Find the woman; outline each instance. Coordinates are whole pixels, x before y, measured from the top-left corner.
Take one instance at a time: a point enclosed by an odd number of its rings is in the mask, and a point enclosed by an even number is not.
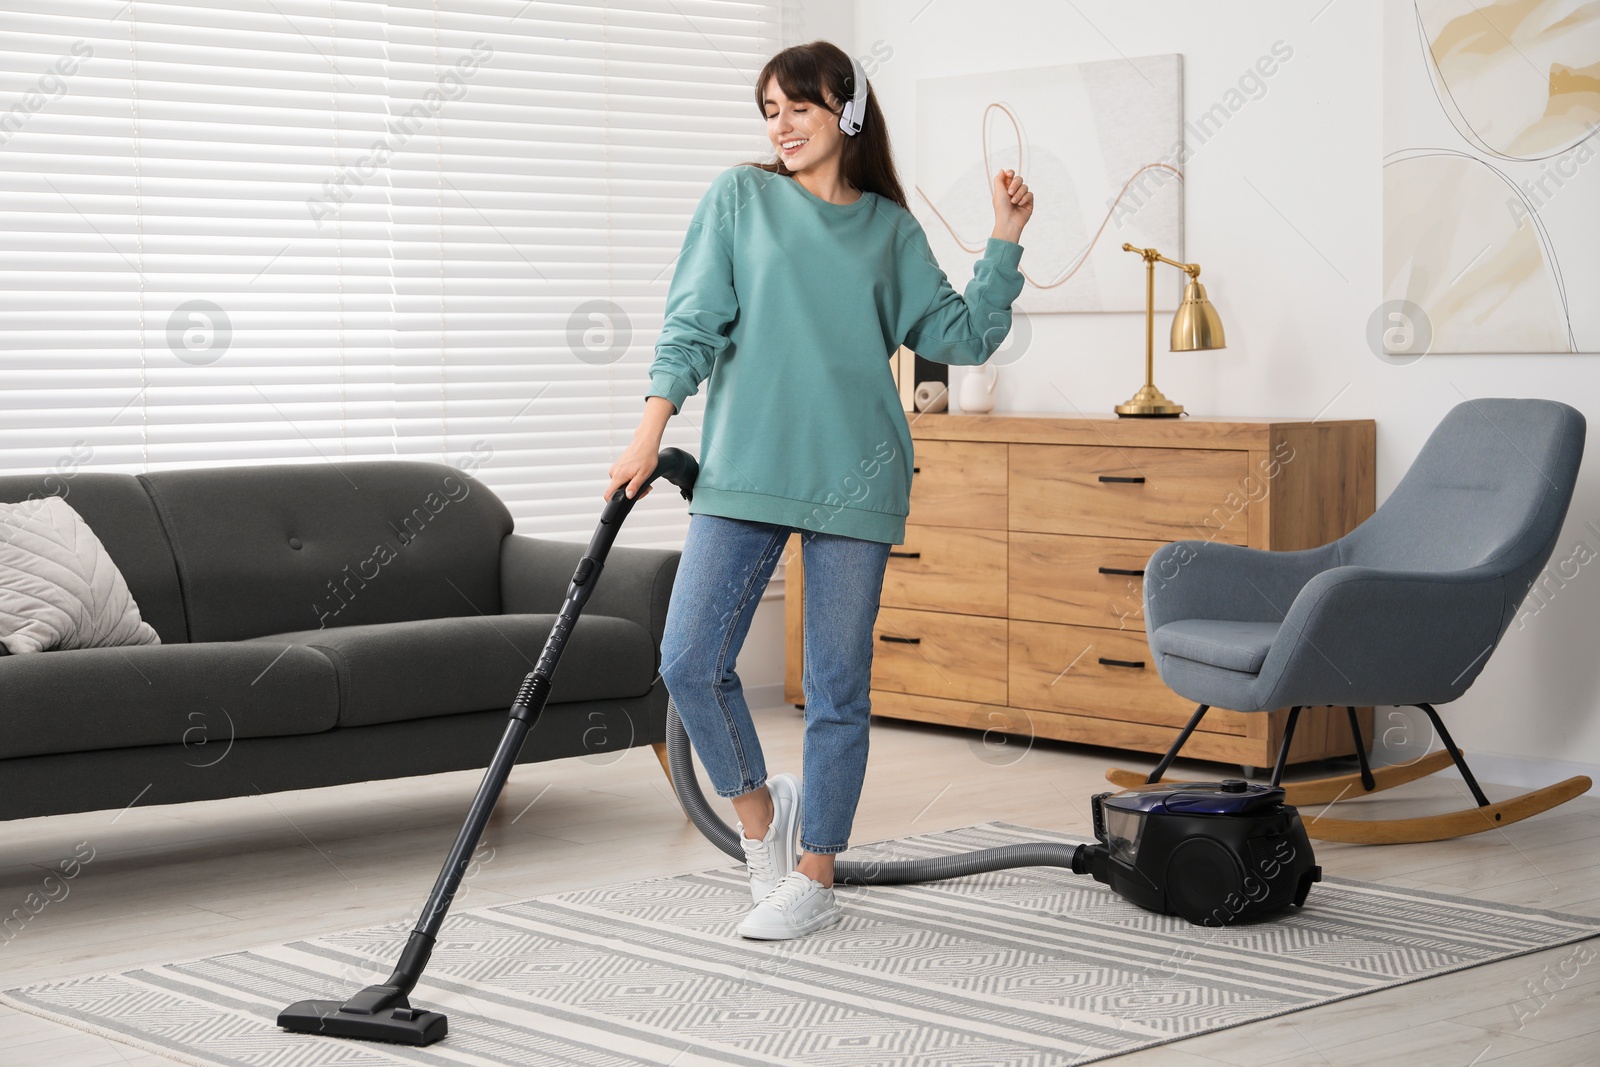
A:
[[[873,627],[890,546],[903,543],[912,472],[912,441],[888,358],[902,345],[944,364],[980,365],[1001,345],[1011,326],[1010,305],[1022,289],[1019,236],[1032,211],[1033,195],[1015,172],[1002,170],[992,180],[996,225],[963,298],[950,287],[900,189],[881,112],[870,88],[856,134],[841,129],[841,106],[852,97],[857,68],[836,46],[820,40],[778,52],[760,72],[756,94],[777,159],[731,167],[714,178],[691,220],[669,290],[643,415],[632,442],[611,468],[603,499],[623,485],[631,498],[654,470],[666,421],[710,377],[690,525],[669,604],[661,672],[712,785],[736,808],[755,907],[738,928],[744,937],[791,938],[834,924],[842,917],[832,891],[835,855],[846,849],[867,763]],[[764,588],[792,532],[801,534],[805,582],[804,783],[788,772],[769,777],[734,665]]]

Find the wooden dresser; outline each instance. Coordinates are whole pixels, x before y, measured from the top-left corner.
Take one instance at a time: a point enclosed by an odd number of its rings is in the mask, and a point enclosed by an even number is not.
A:
[[[1164,752],[1195,708],[1160,682],[1145,637],[1142,610],[1142,568],[1159,545],[1177,539],[1207,539],[1274,550],[1304,549],[1334,540],[1370,515],[1375,507],[1375,422],[1238,418],[1127,419],[1034,413],[970,414],[912,414],[915,470],[906,537],[889,558],[875,631],[871,700],[874,714],[1148,752]],[[1184,756],[1260,768],[1273,764],[1287,711],[1249,714],[1214,709],[1184,747]],[[803,707],[803,558],[797,533],[787,551],[785,700]],[[1303,711],[1290,755],[1292,763],[1354,753],[1343,708]],[[1364,735],[1371,745],[1371,708],[1362,709]]]

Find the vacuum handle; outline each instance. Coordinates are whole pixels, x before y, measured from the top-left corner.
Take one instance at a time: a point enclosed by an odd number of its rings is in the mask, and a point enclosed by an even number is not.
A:
[[[679,488],[682,496],[687,501],[692,501],[692,492],[698,473],[699,465],[694,456],[676,447],[669,447],[658,452],[657,466],[644,484],[648,485],[658,477],[662,477]]]
[[[641,489],[648,488],[656,478],[663,478],[678,486],[684,499],[692,502],[692,491],[698,475],[699,465],[694,456],[675,447],[659,450],[655,468],[642,484]],[[586,554],[602,564],[618,528],[639,498],[627,496],[626,485],[616,487],[608,500]]]

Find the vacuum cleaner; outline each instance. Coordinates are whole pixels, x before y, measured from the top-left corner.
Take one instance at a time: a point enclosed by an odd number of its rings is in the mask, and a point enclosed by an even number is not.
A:
[[[1093,844],[1026,843],[916,860],[836,860],[835,884],[884,885],[928,882],[1008,868],[1055,865],[1093,878],[1140,907],[1211,927],[1257,920],[1303,904],[1321,873],[1297,810],[1284,802],[1285,790],[1229,778],[1215,783],[1156,784],[1092,797]],[[288,1031],[418,1046],[430,1045],[447,1035],[446,1015],[410,1004],[409,997],[429,960],[446,915],[527,734],[544,709],[563,648],[600,575],[619,528],[637,500],[618,488],[608,501],[534,669],[524,679],[512,703],[507,728],[419,918],[389,978],[343,999],[310,999],[288,1005],[276,1019]],[[667,722],[668,766],[674,789],[688,816],[713,844],[740,862],[745,860],[738,833],[709,807],[694,770],[689,737],[669,696]],[[687,452],[667,447],[644,486],[663,476],[690,501],[699,463]]]

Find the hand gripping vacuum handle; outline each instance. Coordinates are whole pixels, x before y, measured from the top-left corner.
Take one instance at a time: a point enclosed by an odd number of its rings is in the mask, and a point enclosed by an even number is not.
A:
[[[663,477],[673,484],[679,487],[681,494],[686,501],[692,501],[692,489],[697,478],[699,465],[694,456],[678,448],[670,447],[659,451],[656,468],[644,484],[648,485],[658,477]]]

